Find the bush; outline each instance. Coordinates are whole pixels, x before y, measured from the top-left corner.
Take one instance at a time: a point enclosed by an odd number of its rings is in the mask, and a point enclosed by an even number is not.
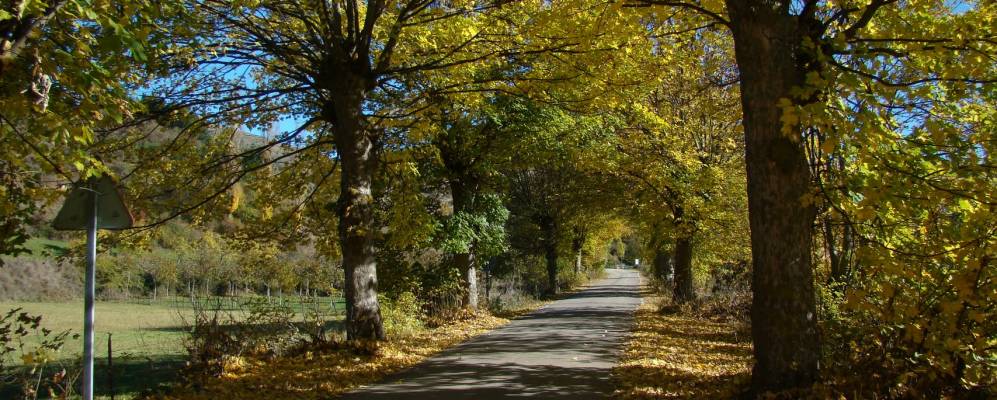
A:
[[[192,319],[182,321],[189,333],[183,344],[188,355],[188,361],[181,374],[185,380],[196,386],[200,385],[206,378],[219,376],[231,369],[239,369],[246,357],[269,359],[286,353],[306,342],[305,336],[294,322],[295,312],[288,306],[269,302],[262,298],[249,300],[240,304],[237,310],[223,310],[219,301],[210,308],[206,308],[201,302],[194,302],[194,311]]]
[[[79,336],[66,331],[57,333],[41,327],[41,316],[33,316],[16,308],[7,312],[0,320],[0,394],[8,398],[13,398],[15,391],[20,391],[19,397],[25,399],[37,399],[43,392],[48,398],[65,399],[72,397],[74,384],[79,371],[68,366],[80,364],[66,364],[59,360],[58,355],[68,337],[75,339]],[[18,354],[23,365],[10,365]]]
[[[405,292],[392,299],[382,295],[379,296],[384,327],[387,334],[394,336],[410,336],[424,329],[422,305],[418,300],[415,295],[410,292]]]

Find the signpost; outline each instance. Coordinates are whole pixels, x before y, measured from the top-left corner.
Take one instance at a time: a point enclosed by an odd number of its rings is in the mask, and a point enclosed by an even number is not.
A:
[[[84,335],[82,391],[82,399],[93,400],[94,318],[95,284],[95,267],[98,229],[106,229],[117,230],[130,228],[133,224],[133,218],[125,205],[114,180],[108,176],[92,178],[77,184],[69,194],[53,223],[53,227],[58,230],[87,230],[87,242],[84,305]]]

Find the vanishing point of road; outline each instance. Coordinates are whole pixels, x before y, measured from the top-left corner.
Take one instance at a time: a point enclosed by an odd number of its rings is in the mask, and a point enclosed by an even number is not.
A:
[[[580,291],[515,320],[504,326],[479,336],[388,378],[384,383],[372,385],[344,395],[342,399],[357,400],[503,399],[510,398],[565,399],[577,400],[610,398],[613,388],[610,373],[617,360],[633,320],[633,313],[641,301],[639,273],[634,270],[609,269],[605,278],[595,282]]]

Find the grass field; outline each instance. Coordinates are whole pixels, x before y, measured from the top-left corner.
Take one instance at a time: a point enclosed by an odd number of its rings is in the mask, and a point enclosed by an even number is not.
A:
[[[113,352],[113,375],[115,398],[129,398],[145,389],[176,380],[176,370],[183,364],[184,318],[189,319],[193,314],[193,308],[186,298],[176,300],[144,301],[98,301],[95,307],[95,393],[103,398],[107,398],[110,392],[107,364],[107,346],[108,336],[112,336]],[[10,309],[21,308],[30,314],[42,316],[41,326],[58,333],[66,330],[81,334],[83,325],[83,301],[59,302],[20,302],[0,301],[0,312],[6,313]],[[77,339],[69,339],[59,356],[61,363],[74,364],[82,352],[82,336]],[[341,313],[343,309],[342,299],[325,299],[319,299],[330,314]],[[284,303],[296,310],[301,310],[301,303],[289,296]],[[0,398],[8,398],[10,388],[0,389]]]

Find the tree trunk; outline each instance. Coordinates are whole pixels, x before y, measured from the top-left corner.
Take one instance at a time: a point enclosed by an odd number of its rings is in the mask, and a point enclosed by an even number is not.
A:
[[[672,276],[673,272],[672,263],[672,255],[664,249],[659,249],[656,253],[653,266],[654,270],[653,272],[661,282],[670,283],[672,282]]]
[[[692,301],[696,298],[692,272],[692,239],[687,237],[683,237],[676,240],[674,251],[674,274],[673,301],[680,303]]]
[[[852,252],[853,245],[852,234],[853,230],[850,224],[846,224],[842,226],[841,235],[841,242],[837,243],[837,233],[835,231],[830,218],[825,218],[822,222],[826,248],[829,258],[830,268],[829,283],[841,282],[845,281],[849,268],[850,256]]]
[[[491,272],[493,265],[494,259],[489,262],[489,268],[485,269],[484,273],[485,285],[485,295],[486,303],[490,302],[490,293],[492,286],[492,276]]]
[[[458,253],[454,255],[455,266],[460,273],[462,278],[463,292],[462,304],[469,309],[477,309],[478,305],[478,296],[477,273],[473,251],[474,243],[468,244],[468,251],[464,253]],[[460,178],[450,179],[450,185],[453,202],[453,209],[455,217],[458,213],[464,213],[468,214],[472,212],[472,201],[474,186],[462,181]],[[461,171],[450,171],[458,174]]]
[[[815,210],[800,201],[810,188],[810,177],[798,126],[791,127],[788,135],[783,133],[781,100],[794,99],[793,88],[805,86],[805,57],[801,48],[802,40],[796,18],[784,10],[766,3],[728,0],[727,4],[735,44],[736,58],[741,75],[741,91],[745,137],[749,211],[753,264],[752,290],[753,300],[751,311],[755,361],[752,386],[756,392],[810,386],[818,376],[820,347],[817,329],[815,297],[810,249]]]
[[[548,295],[556,295],[559,291],[559,284],[557,274],[558,270],[557,265],[557,253],[556,246],[547,244],[545,250],[545,254],[548,278]]]
[[[557,260],[558,256],[557,251],[557,239],[556,224],[553,218],[548,216],[544,216],[540,218],[540,223],[543,236],[542,242],[545,255],[548,278],[548,284],[547,295],[555,295],[559,292],[557,272],[558,274]]]
[[[377,146],[373,133],[364,125],[363,104],[365,90],[362,85],[363,79],[346,68],[333,75],[330,83],[335,99],[324,109],[326,120],[333,124],[334,139],[341,166],[341,186],[338,215],[339,219],[339,232],[345,278],[347,340],[367,339],[372,340],[384,340],[385,336],[377,296],[377,282],[375,252],[373,240],[374,222],[373,180],[377,163]]]
[[[583,252],[583,246],[585,241],[585,237],[580,233],[576,232],[576,236],[572,239],[572,250],[575,256],[574,273],[577,277],[581,272],[582,268]]]
[[[454,260],[458,269],[461,273],[463,289],[462,300],[464,307],[471,309],[477,309],[478,305],[478,296],[477,273],[474,261],[474,255],[470,252],[466,253],[460,253],[456,254]]]

